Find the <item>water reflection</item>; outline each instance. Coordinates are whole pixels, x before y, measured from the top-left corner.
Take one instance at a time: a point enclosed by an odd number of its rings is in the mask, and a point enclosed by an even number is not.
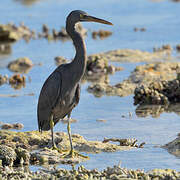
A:
[[[140,117],[144,117],[153,116],[151,117],[156,118],[160,117],[160,116],[163,112],[167,112],[169,113],[173,112],[177,114],[178,115],[180,115],[180,110],[179,112],[180,107],[180,103],[176,103],[178,104],[161,105],[139,105],[136,109],[135,111],[137,116]]]

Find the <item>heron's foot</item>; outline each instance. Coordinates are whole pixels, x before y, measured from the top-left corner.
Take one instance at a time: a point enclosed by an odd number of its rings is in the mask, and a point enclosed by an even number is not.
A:
[[[50,148],[53,150],[57,150],[59,153],[63,154],[67,152],[67,150],[58,148],[56,145],[54,145]]]
[[[73,149],[71,150],[70,151],[70,152],[62,157],[66,158],[78,158],[89,159],[89,157],[81,154],[76,151]]]

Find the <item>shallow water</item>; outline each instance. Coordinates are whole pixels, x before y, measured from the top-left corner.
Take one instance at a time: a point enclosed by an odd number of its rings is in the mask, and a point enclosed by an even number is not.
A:
[[[0,23],[14,22],[16,25],[23,21],[27,26],[39,32],[44,23],[53,28],[58,29],[65,24],[65,18],[70,11],[76,9],[81,9],[91,14],[111,21],[114,25],[113,27],[92,23],[84,23],[83,26],[91,30],[105,29],[113,31],[113,36],[103,40],[92,40],[90,32],[86,38],[87,52],[89,54],[121,48],[137,49],[144,50],[151,52],[154,46],[158,47],[164,44],[171,44],[174,48],[179,42],[179,34],[180,30],[179,21],[179,13],[180,3],[174,3],[170,1],[153,2],[146,0],[128,0],[124,1],[108,0],[100,0],[95,3],[88,1],[73,0],[65,1],[61,0],[31,1],[33,3],[27,5],[25,0],[7,0],[1,2],[0,11]],[[133,104],[133,96],[123,97],[113,97],[105,96],[97,98],[87,92],[88,82],[82,84],[81,99],[79,104],[74,110],[72,114],[73,118],[79,121],[72,124],[72,132],[80,134],[90,140],[102,140],[106,137],[129,138],[137,138],[139,143],[145,141],[147,145],[142,149],[135,149],[128,151],[90,155],[90,160],[83,163],[87,168],[97,168],[101,169],[121,162],[121,166],[134,169],[138,168],[148,170],[155,168],[172,168],[180,171],[180,159],[170,154],[166,150],[156,147],[167,143],[174,139],[179,132],[180,118],[176,113],[162,113],[157,119],[150,116],[142,118],[137,116],[135,112],[136,107]],[[26,87],[19,90],[14,90],[8,85],[4,85],[0,87],[0,94],[20,94],[21,96],[14,98],[0,98],[0,105],[1,112],[0,121],[4,122],[13,123],[19,122],[24,124],[23,131],[36,130],[37,126],[36,109],[39,92],[43,83],[47,77],[55,68],[54,57],[60,55],[69,58],[73,58],[74,54],[74,49],[71,41],[63,42],[59,41],[55,42],[49,42],[44,39],[39,40],[32,40],[28,43],[22,40],[12,44],[12,50],[11,54],[4,56],[0,56],[0,74],[13,75],[6,67],[9,62],[19,57],[27,56],[36,64],[41,63],[44,65],[33,67],[27,76],[31,78],[31,82],[26,83]],[[110,83],[114,84],[125,79],[136,66],[144,63],[112,63],[116,65],[124,67],[124,71],[118,72],[114,75],[110,76]],[[55,126],[55,131],[66,131],[66,125],[60,123]],[[144,27],[148,30],[144,32],[133,32],[134,27]],[[97,122],[96,119],[106,119],[106,123]],[[34,96],[22,96],[28,93],[34,93]],[[133,114],[129,118],[129,112]]]

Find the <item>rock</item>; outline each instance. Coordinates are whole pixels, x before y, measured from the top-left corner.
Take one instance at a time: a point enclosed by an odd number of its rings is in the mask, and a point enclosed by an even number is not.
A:
[[[107,121],[108,120],[102,119],[97,119],[96,122],[106,123]]]
[[[19,58],[16,60],[9,63],[8,66],[9,69],[14,72],[25,73],[30,72],[28,71],[32,68],[33,64],[32,61],[28,58],[26,57],[22,57],[24,58]]]
[[[133,138],[131,139],[127,139],[115,138],[104,138],[103,143],[106,143],[110,141],[114,142],[118,142],[120,146],[127,146],[139,148],[142,148],[145,143],[146,142],[141,143],[140,145],[136,144],[137,140],[138,139]]]
[[[12,87],[15,89],[19,89],[23,87],[25,87],[26,79],[26,78],[23,74],[22,76],[19,74],[15,74],[9,78],[9,83],[11,86]]]
[[[154,63],[137,66],[128,78],[119,83],[112,85],[108,84],[107,82],[105,83],[99,82],[101,83],[95,83],[88,86],[88,91],[96,96],[100,97],[104,95],[115,96],[126,96],[135,93],[135,104],[141,100],[143,105],[143,101],[145,101],[145,103],[162,104],[168,103],[168,99],[164,95],[164,93],[163,93],[158,92],[160,87],[164,89],[164,85],[158,83],[161,79],[166,85],[165,81],[175,79],[177,75],[180,70],[180,63],[178,62],[166,62],[162,63],[158,62],[160,63]],[[165,86],[168,86],[173,87],[173,91],[174,89],[177,97],[178,95],[178,89],[175,90],[175,88],[178,87],[178,82],[180,81],[175,81],[170,84]],[[142,95],[145,95],[143,94],[148,94],[151,96],[148,100],[149,95],[146,99],[141,99]],[[148,86],[150,85],[150,83],[153,89],[153,90],[150,90]],[[175,98],[175,96],[173,101],[178,102]],[[154,89],[154,88],[158,88],[158,90]],[[169,94],[170,97],[173,94]]]
[[[69,35],[67,33],[65,28],[63,26],[58,34],[59,37],[65,38],[69,38]]]
[[[51,145],[51,133],[49,132],[45,132],[41,133],[36,131],[24,132],[18,132],[2,130],[0,132],[0,144],[8,144],[8,146],[14,148],[17,155],[17,158],[16,163],[21,164],[28,163],[29,156],[28,153],[30,153],[30,163],[34,164],[41,163],[53,164],[60,163],[78,163],[88,159],[84,156],[75,158],[76,159],[68,158],[64,158],[64,155],[67,155],[68,151],[69,149],[70,151],[70,146],[68,134],[60,132],[57,132],[54,134],[56,146],[59,148],[59,151],[54,150],[50,149]],[[105,143],[98,141],[88,141],[83,137],[77,134],[73,134],[72,137],[73,145],[75,150],[80,152],[81,153],[93,153],[108,152],[112,152],[131,149],[133,147],[127,146],[123,146],[109,143]],[[66,150],[65,152],[62,150]],[[23,156],[27,156],[26,158]]]
[[[122,67],[115,67],[115,71],[121,71],[125,69]]]
[[[179,51],[180,51],[180,45],[179,43],[176,47],[176,50]]]
[[[115,66],[111,65],[110,64],[107,68],[107,72],[111,74],[114,74],[116,70],[117,70]]]
[[[152,53],[144,51],[128,49],[119,49],[115,50],[109,51],[102,53],[100,53],[92,55],[90,56],[97,56],[99,60],[100,59],[103,59],[108,61],[123,62],[153,62],[165,60],[176,59],[172,57],[171,57],[169,53],[169,52],[164,51],[152,52]]]
[[[89,55],[87,61],[87,65],[85,75],[88,80],[90,79],[94,79],[98,80],[103,75],[111,74],[115,73],[116,69],[116,67],[112,65],[108,65],[108,63],[107,59],[102,58],[104,57],[100,57],[97,55]]]
[[[169,44],[165,44],[167,45],[162,45],[162,47],[158,48],[153,48],[154,52],[163,52],[163,51],[168,53],[169,55],[171,53],[172,49],[171,45]]]
[[[140,31],[142,32],[146,31],[146,28],[139,28],[135,27],[134,30],[135,32]]]
[[[13,166],[14,162],[16,159],[16,154],[13,148],[9,147],[5,145],[0,145],[0,158],[2,161],[2,165],[5,166],[5,165],[9,166]]]
[[[104,72],[104,69],[108,67],[108,61],[106,59],[100,58],[98,57],[100,56],[94,55],[90,55],[92,56],[88,56],[87,63],[87,71],[98,72]]]
[[[69,120],[67,120],[69,119],[65,117],[65,118],[61,120],[62,123],[67,124]],[[76,123],[78,121],[76,119],[72,119],[71,117],[70,122],[71,123]]]
[[[164,148],[170,153],[178,157],[180,157],[180,136],[177,137],[177,138],[170,142],[162,146],[162,148]]]
[[[87,169],[83,166],[82,165],[77,168],[77,170],[73,168],[69,170],[57,167],[55,168],[52,167],[42,168],[37,171],[30,171],[29,168],[25,167],[17,168],[13,168],[5,167],[7,168],[0,167],[0,174],[2,175],[3,179],[3,180],[14,179],[84,179],[82,180],[89,179],[103,179],[101,180],[107,179],[120,180],[118,179],[126,180],[139,179],[152,180],[159,179],[163,180],[178,179],[180,178],[180,172],[170,169],[154,169],[147,172],[143,172],[145,171],[140,169],[134,170],[120,167],[115,165],[112,167],[108,167],[100,171],[96,169]]]
[[[23,124],[19,123],[12,124],[6,123],[2,123],[1,128],[4,129],[18,129],[19,130],[23,128],[25,126]]]
[[[171,103],[175,103],[180,102],[180,82],[178,79],[173,79],[175,80],[166,81],[152,82],[151,84],[147,85],[146,86],[142,85],[136,88],[134,92],[134,103],[135,105],[140,104],[140,105],[149,104],[154,104],[156,105],[161,104],[165,105]],[[178,74],[177,78],[180,76]]]
[[[16,160],[18,164],[25,165],[29,165],[30,159],[30,154],[27,150],[20,147],[16,148],[15,151],[17,156]]]
[[[0,44],[0,54],[7,55],[5,54],[10,54],[11,52],[11,44],[9,43],[2,43],[4,44]]]
[[[98,83],[100,84],[93,84],[87,87],[89,88],[87,89],[89,93],[93,93],[96,97],[100,97],[105,94],[106,90],[106,84],[102,83]]]
[[[45,24],[44,23],[42,27],[42,31],[44,34],[48,34],[49,33],[49,29],[47,25]]]
[[[0,85],[2,85],[8,82],[8,76],[6,75],[2,76],[4,75],[0,75]]]
[[[155,177],[157,179],[170,179],[168,180],[174,179],[178,179],[178,173],[176,173],[176,171],[175,170],[167,169],[154,169],[150,171],[148,171],[149,176],[151,177]],[[177,175],[177,178],[176,176]]]
[[[59,66],[59,65],[67,63],[67,59],[65,59],[65,58],[61,56],[58,56],[54,58],[55,61],[57,66]]]
[[[0,41],[10,42],[12,41],[16,41],[20,39],[19,35],[18,35],[14,29],[13,29],[11,25],[0,25]]]
[[[21,24],[20,26],[13,25],[15,24],[0,25],[0,41],[3,42],[11,42],[19,40],[22,38],[23,38],[28,41],[29,39],[34,38],[35,38],[35,33],[36,32],[32,31],[22,23]]]
[[[96,97],[100,97],[104,95],[111,96],[126,96],[133,93],[134,89],[135,89],[136,85],[132,83],[131,85],[128,81],[124,81],[123,83],[115,84],[117,85],[112,85],[104,83],[96,83],[89,85],[87,90],[89,91],[87,92],[93,93]]]
[[[76,29],[83,37],[87,35],[87,30],[84,28],[83,27],[81,24],[82,23],[77,23],[75,27]],[[70,39],[69,35],[67,33],[65,28],[63,27],[62,27],[58,34],[58,37],[62,38],[62,40],[65,39]]]
[[[98,35],[100,38],[101,39],[103,39],[110,36],[111,34],[112,36],[112,32],[110,31],[104,30],[101,30],[97,31],[93,31],[92,34],[92,38],[95,39],[96,39]]]
[[[21,123],[17,123],[13,124],[13,129],[18,129],[19,130],[23,128],[25,126]]]
[[[1,127],[3,129],[13,129],[13,125],[8,123],[4,123]]]

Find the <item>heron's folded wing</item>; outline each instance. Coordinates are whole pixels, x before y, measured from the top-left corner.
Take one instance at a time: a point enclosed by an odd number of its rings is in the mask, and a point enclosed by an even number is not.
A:
[[[39,131],[45,130],[49,130],[50,128],[50,116],[52,112],[52,110],[55,106],[57,102],[60,97],[61,92],[62,78],[61,73],[55,70],[48,78],[45,82],[41,90],[38,103],[38,108],[37,112],[38,118],[38,123]]]

